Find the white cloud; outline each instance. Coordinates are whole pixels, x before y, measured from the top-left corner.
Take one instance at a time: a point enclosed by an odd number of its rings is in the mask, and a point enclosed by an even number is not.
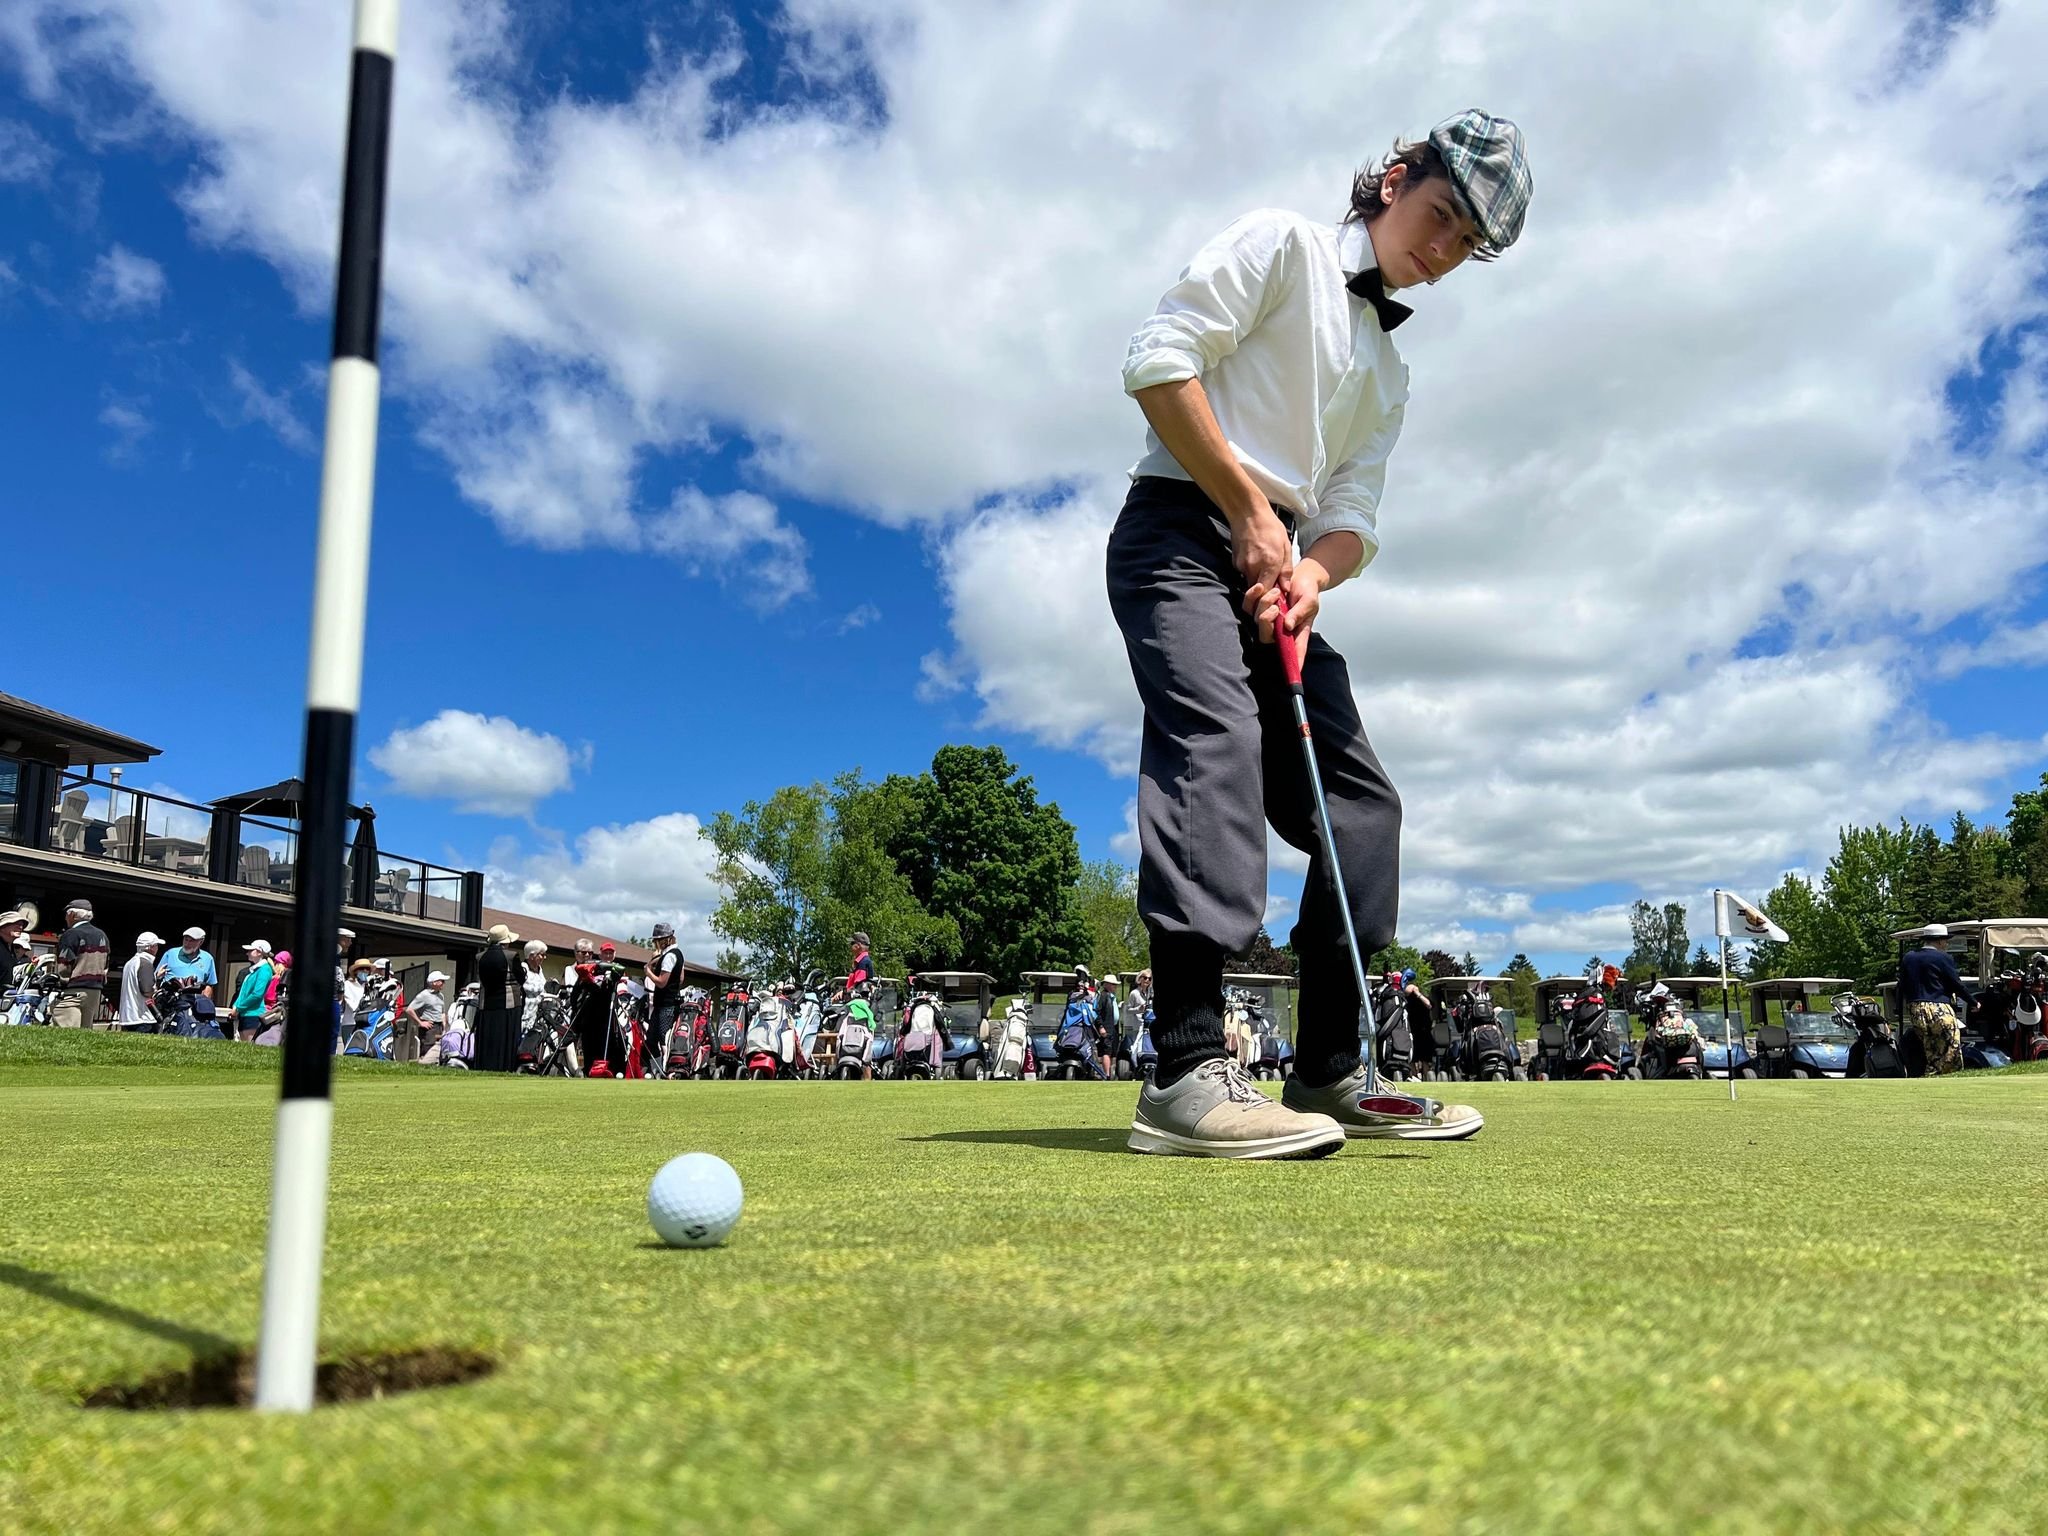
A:
[[[1935,670],[1937,676],[1949,678],[1977,668],[2013,666],[2026,667],[2048,666],[2048,620],[2031,625],[2003,625],[1996,628],[1975,645],[1958,645],[1945,648],[1936,659]]]
[[[612,935],[647,934],[657,920],[673,922],[687,956],[708,961],[720,946],[708,924],[718,900],[715,853],[694,814],[674,812],[641,821],[588,829],[570,845],[554,843],[530,852],[509,841],[493,849],[485,868],[487,900],[492,906],[548,917]]]
[[[315,445],[311,431],[300,419],[285,392],[270,390],[238,360],[230,358],[229,363],[229,382],[236,394],[241,421],[264,425],[286,446],[300,452],[312,452]]]
[[[107,318],[156,308],[161,302],[168,286],[161,265],[116,243],[95,262],[88,279],[85,301],[86,312],[97,318]]]
[[[878,606],[871,602],[863,602],[847,613],[839,624],[838,632],[842,635],[861,629],[879,621],[882,615]]]
[[[621,101],[562,92],[522,106],[520,33],[502,4],[423,0],[406,8],[387,267],[394,386],[409,391],[463,490],[514,536],[548,547],[667,545],[716,574],[803,571],[801,542],[769,501],[646,504],[639,475],[666,455],[740,439],[765,490],[840,501],[891,522],[934,518],[952,637],[923,663],[921,699],[969,689],[985,721],[1134,773],[1138,711],[1102,591],[1101,550],[1140,431],[1115,375],[1127,335],[1202,238],[1253,205],[1332,213],[1356,159],[1474,99],[1514,114],[1529,132],[1538,191],[1525,240],[1505,260],[1426,291],[1400,338],[1416,391],[1380,518],[1385,551],[1361,583],[1333,595],[1324,628],[1347,654],[1368,726],[1406,801],[1405,872],[1455,894],[1410,902],[1419,922],[1518,925],[1509,902],[1615,880],[1657,890],[1763,878],[1826,847],[1839,821],[1984,806],[1988,785],[2040,743],[1949,738],[1916,691],[1932,633],[2030,589],[2048,542],[2041,342],[2024,342],[1983,442],[1960,448],[1943,386],[2043,314],[2043,254],[2028,193],[2048,178],[2048,102],[2028,61],[2048,54],[2048,7],[1976,8],[1944,31],[1883,0],[1791,13],[1767,0],[1679,9],[1622,4],[1442,6],[1374,31],[1334,0],[1216,12],[1197,29],[1166,3],[1061,8],[906,0],[793,0],[786,19],[813,69],[843,68],[858,43],[886,109],[737,109],[717,92],[738,61],[668,56]],[[309,0],[189,16],[144,0],[37,0],[4,26],[32,97],[57,96],[70,60],[127,71],[203,153],[182,200],[200,237],[270,258],[311,312],[327,303],[342,102],[342,13]],[[1238,81],[1286,79],[1283,105]],[[1941,165],[1900,196],[1900,166]]]
[[[105,401],[98,417],[99,422],[113,433],[113,441],[106,450],[109,460],[123,462],[132,458],[142,442],[153,430],[154,424],[142,408],[146,402],[137,402],[109,396]]]
[[[421,725],[397,729],[368,753],[370,762],[391,778],[395,790],[408,796],[453,800],[457,811],[506,816],[529,815],[539,801],[570,786],[575,768],[589,762],[589,749],[572,750],[557,736],[527,729],[508,718],[446,708]]]
[[[27,125],[10,120],[0,120],[0,184],[40,185],[46,182],[56,163],[55,151]]]
[[[774,610],[811,589],[807,543],[798,531],[781,521],[774,504],[749,491],[711,497],[691,486],[677,490],[666,512],[647,523],[649,546],[672,557],[692,574],[710,574],[739,589],[763,609]]]

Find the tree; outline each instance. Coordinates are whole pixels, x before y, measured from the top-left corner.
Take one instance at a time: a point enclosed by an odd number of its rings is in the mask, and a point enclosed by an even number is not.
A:
[[[1461,966],[1460,962],[1443,949],[1432,949],[1423,952],[1421,957],[1422,965],[1428,968],[1432,979],[1455,977],[1469,974]]]
[[[743,973],[745,966],[745,958],[740,950],[727,945],[718,951],[714,964],[717,969],[733,974]]]
[[[2014,794],[2007,818],[2001,873],[2018,883],[2020,894],[2014,904],[2026,915],[2048,912],[2048,772],[2043,772],[2038,789]],[[2020,915],[1985,913],[1981,915]]]
[[[1914,831],[1902,821],[1898,827],[1847,827],[1840,831],[1837,851],[1824,873],[1816,915],[1814,960],[1820,965],[1819,973],[1851,977],[1862,988],[1872,988],[1896,972],[1896,951],[1890,933],[1920,921],[1903,902],[1911,858]]]
[[[1390,971],[1415,970],[1417,983],[1426,987],[1435,974],[1423,953],[1397,939],[1368,959],[1367,976],[1370,981]]]
[[[1750,945],[1744,973],[1749,979],[1818,974],[1818,897],[1810,881],[1789,871],[1761,905],[1765,913],[1789,935],[1787,941],[1756,941]]]
[[[1274,945],[1265,927],[1261,926],[1253,941],[1244,954],[1231,958],[1230,968],[1250,973],[1295,976],[1295,958],[1291,951]]]
[[[1086,960],[1097,976],[1133,973],[1149,965],[1149,936],[1139,916],[1136,903],[1137,872],[1110,860],[1082,864],[1073,900],[1088,934]]]
[[[1541,978],[1537,970],[1526,954],[1518,952],[1503,969],[1502,974],[1509,978],[1507,1005],[1524,1021],[1533,1020],[1535,1013],[1535,983]]]
[[[1659,969],[1662,974],[1676,975],[1684,973],[1689,945],[1685,906],[1678,902],[1669,902],[1663,906],[1663,944],[1659,957]]]
[[[959,946],[955,925],[926,911],[880,843],[900,805],[854,771],[840,776],[829,790],[821,784],[783,787],[764,802],[748,802],[740,813],[720,812],[702,832],[718,851],[715,873],[722,894],[711,927],[744,954],[744,965],[760,974],[801,978],[814,968],[833,973],[846,957],[852,932],[868,931],[879,970],[901,974],[906,967],[946,963]]]
[[[1088,954],[1091,935],[1073,897],[1082,871],[1076,832],[1054,804],[1039,804],[1032,778],[1022,775],[999,747],[948,745],[937,751],[930,770],[904,792],[892,781],[884,785],[891,795],[908,794],[917,813],[893,826],[888,850],[926,911],[956,923],[961,964],[1008,980],[1025,970],[1068,966]]]
[[[1711,953],[1702,941],[1697,947],[1692,957],[1688,974],[1695,976],[1718,976],[1720,967],[1718,956]]]
[[[1631,903],[1630,912],[1632,947],[1623,964],[1624,975],[1632,981],[1647,981],[1658,975],[1666,945],[1666,929],[1664,912],[1647,901],[1639,898]]]

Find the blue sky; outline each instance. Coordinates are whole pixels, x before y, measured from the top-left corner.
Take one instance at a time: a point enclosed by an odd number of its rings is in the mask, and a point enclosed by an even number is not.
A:
[[[1873,6],[1867,36],[1774,53],[1767,7],[1691,22],[1713,119],[1616,147],[1628,70],[1683,70],[1629,22],[1588,20],[1554,43],[1506,26],[1467,73],[1392,59],[1387,123],[1362,144],[1337,96],[1360,62],[1317,58],[1298,118],[1145,101],[1144,43],[1106,20],[884,5],[653,16],[641,5],[419,3],[406,20],[363,752],[451,711],[504,720],[513,755],[555,737],[569,781],[513,777],[497,812],[462,811],[444,760],[359,772],[388,849],[501,871],[510,903],[619,926],[676,909],[702,942],[702,867],[624,879],[602,866],[660,817],[698,816],[849,766],[914,773],[947,740],[1000,742],[1079,826],[1084,855],[1129,857],[1135,714],[1100,595],[1100,543],[1139,424],[1115,385],[1123,338],[1201,237],[1258,202],[1310,208],[1367,148],[1481,92],[1518,93],[1542,188],[1526,252],[1429,294],[1404,341],[1417,396],[1383,511],[1385,551],[1327,630],[1353,656],[1364,713],[1410,805],[1408,933],[1497,960],[1526,947],[1549,969],[1614,946],[1615,910],[1637,894],[1692,903],[1822,860],[1839,821],[1996,810],[2043,771],[2044,512],[2043,121],[2025,79],[1998,71],[2031,44],[2025,17],[1973,22],[1901,76],[1902,25]],[[319,8],[221,6],[187,39],[139,0],[80,17],[40,0],[0,35],[0,395],[8,446],[0,506],[46,573],[18,576],[12,608],[26,644],[0,685],[164,747],[140,778],[205,799],[295,770],[318,465],[341,57]],[[1791,87],[1863,118],[1871,150],[1833,165],[1817,228],[1865,218],[1866,240],[1820,259],[1797,210],[1764,215],[1717,145],[1739,123],[1761,144],[1802,142]],[[1934,144],[1960,99],[1984,118],[1983,148],[1916,218],[1872,215],[1887,156]],[[1282,29],[1177,42],[1201,68],[1290,67],[1303,42]],[[1693,197],[1616,209],[1611,184],[1633,154]],[[1754,101],[1716,83],[1713,60],[1759,48]],[[1620,229],[1619,257],[1590,288],[1573,259]],[[1542,47],[1585,59],[1536,88]],[[1300,873],[1275,863],[1279,927]],[[1706,230],[1736,254],[1694,269]],[[750,511],[756,533],[706,545]]]

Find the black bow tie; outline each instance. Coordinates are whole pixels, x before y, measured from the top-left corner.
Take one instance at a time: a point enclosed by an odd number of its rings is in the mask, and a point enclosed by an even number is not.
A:
[[[1346,286],[1351,293],[1371,303],[1377,313],[1383,330],[1390,333],[1413,313],[1412,309],[1387,295],[1380,272],[1375,266],[1359,272],[1349,279]]]

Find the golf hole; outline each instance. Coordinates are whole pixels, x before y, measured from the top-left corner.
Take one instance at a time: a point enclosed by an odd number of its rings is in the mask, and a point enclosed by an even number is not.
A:
[[[405,1393],[462,1384],[484,1377],[497,1369],[497,1360],[477,1351],[432,1347],[422,1349],[350,1355],[321,1361],[316,1368],[315,1402],[329,1404],[382,1399]],[[156,1376],[139,1383],[99,1387],[84,1397],[83,1407],[135,1411],[166,1409],[250,1407],[254,1399],[255,1357],[253,1350],[197,1361],[185,1368]]]

